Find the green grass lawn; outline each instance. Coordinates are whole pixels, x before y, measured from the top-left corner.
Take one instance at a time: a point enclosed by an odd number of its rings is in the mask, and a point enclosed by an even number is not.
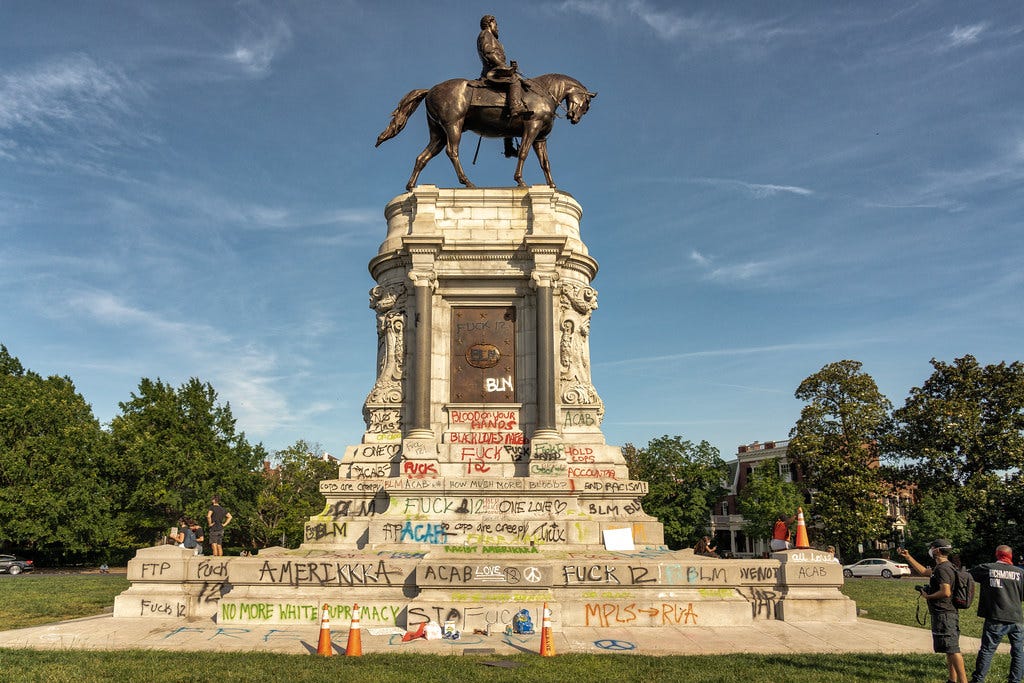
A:
[[[782,683],[873,681],[941,681],[941,664],[937,656],[917,655],[895,657],[886,655],[774,656],[741,655],[727,656],[657,657],[637,655],[593,655],[569,654],[547,659],[532,654],[501,657],[375,654],[357,658],[286,655],[259,653],[105,652],[0,650],[0,671],[27,673],[22,679],[75,682],[84,681],[289,681],[420,681],[443,682],[515,681],[519,683],[543,681],[603,683],[607,681],[761,682]],[[510,663],[517,668],[489,667],[486,662]]]
[[[945,673],[944,658],[939,655],[885,655],[881,654],[670,656],[568,654],[549,659],[527,654],[511,656],[369,655],[359,658],[302,656],[264,653],[225,653],[142,651],[93,652],[72,650],[44,651],[0,649],[0,670],[23,680],[86,683],[94,681],[288,681],[294,683],[305,681],[507,681],[585,681],[589,683],[640,681],[647,683],[662,681],[772,683],[845,683],[849,681],[878,681],[897,682],[942,681]],[[101,613],[110,609],[114,597],[129,586],[123,575],[72,576],[40,574],[0,579],[0,629],[20,628]],[[842,591],[856,601],[866,617],[914,626],[915,580],[852,579]],[[988,679],[994,682],[1007,679],[1009,655],[997,655]],[[971,611],[960,613],[966,635],[980,635],[981,621]],[[975,652],[964,652],[969,673],[973,665]],[[516,668],[488,666],[488,662],[509,664]]]
[[[915,585],[924,583],[928,580],[917,576],[916,578],[893,579],[859,578],[847,579],[842,592],[856,602],[860,616],[881,621],[923,628],[931,627],[917,624],[915,618],[918,594],[914,589]],[[977,597],[974,606],[970,609],[960,611],[960,623],[962,635],[980,638],[984,621],[976,615]],[[928,611],[923,598],[920,602],[922,615]]]
[[[130,587],[124,574],[68,575],[45,573],[36,573],[0,578],[0,630],[31,627],[53,622],[100,614],[112,608],[114,596]]]

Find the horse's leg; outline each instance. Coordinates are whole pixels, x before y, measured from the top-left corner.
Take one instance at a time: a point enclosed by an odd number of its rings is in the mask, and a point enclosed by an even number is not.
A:
[[[444,131],[440,126],[432,121],[428,117],[428,126],[430,134],[430,139],[427,146],[417,157],[414,166],[413,172],[406,186],[407,191],[412,191],[421,172],[428,162],[438,154],[444,147],[445,138]]]
[[[553,188],[555,187],[550,170],[550,165],[546,143],[546,139],[536,139],[533,145],[534,151],[546,179],[548,185]]]
[[[459,147],[461,139],[462,130],[461,121],[458,123],[450,123],[444,126],[444,133],[447,139],[446,151],[451,161],[458,178],[459,182],[468,188],[474,188],[476,187],[467,177],[462,167],[459,156]]]
[[[527,121],[524,126],[514,178],[521,189],[527,187],[522,177],[524,163],[535,140],[539,132],[539,124],[532,119]]]

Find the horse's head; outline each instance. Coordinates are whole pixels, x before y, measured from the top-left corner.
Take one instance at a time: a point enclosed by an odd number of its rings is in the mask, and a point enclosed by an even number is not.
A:
[[[585,87],[571,89],[566,96],[566,103],[567,117],[571,124],[577,124],[589,109],[590,102],[598,93],[589,92]]]

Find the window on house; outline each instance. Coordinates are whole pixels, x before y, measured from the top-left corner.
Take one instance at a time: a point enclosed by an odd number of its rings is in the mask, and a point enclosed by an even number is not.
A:
[[[792,482],[792,476],[790,463],[786,462],[781,462],[779,465],[779,472],[781,480],[785,482]]]
[[[723,501],[721,504],[721,515],[725,516],[729,516],[729,505],[728,501]]]

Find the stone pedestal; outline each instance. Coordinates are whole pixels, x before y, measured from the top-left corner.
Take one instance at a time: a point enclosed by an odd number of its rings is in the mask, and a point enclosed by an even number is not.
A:
[[[605,407],[591,381],[589,343],[591,313],[597,308],[597,293],[590,284],[598,268],[580,237],[581,206],[569,195],[547,187],[461,190],[422,186],[391,201],[386,208],[387,234],[369,268],[377,284],[370,292],[370,304],[377,314],[379,376],[364,405],[366,428],[360,444],[347,448],[338,479],[322,482],[327,508],[308,523],[304,549],[330,550],[406,546],[512,549],[603,549],[603,531],[626,528],[643,545],[663,544],[662,524],[642,511],[646,482],[631,481],[619,447],[607,445],[600,428]]]
[[[169,609],[200,617],[214,608],[222,624],[312,622],[321,603],[331,605],[333,619],[348,620],[352,603],[360,604],[362,624],[413,627],[424,621],[455,621],[458,629],[503,628],[518,609],[529,609],[537,623],[543,602],[552,609],[555,630],[563,626],[624,627],[743,625],[758,619],[848,620],[854,605],[839,593],[842,573],[829,554],[793,550],[765,560],[714,560],[664,548],[663,525],[642,510],[648,483],[630,480],[620,448],[607,444],[600,428],[605,408],[591,380],[589,334],[598,293],[590,286],[598,267],[580,236],[581,207],[570,195],[547,187],[462,190],[422,186],[391,201],[386,208],[387,234],[369,268],[377,284],[369,293],[378,333],[377,378],[364,403],[365,432],[342,458],[338,478],[320,482],[326,508],[308,521],[300,550],[266,549],[249,558],[229,558],[222,582],[205,580],[209,567],[190,557],[163,567],[165,551],[140,554],[128,572],[134,586],[118,599],[118,615],[145,613],[151,596],[164,595]],[[607,532],[624,537],[625,547],[608,547]]]

